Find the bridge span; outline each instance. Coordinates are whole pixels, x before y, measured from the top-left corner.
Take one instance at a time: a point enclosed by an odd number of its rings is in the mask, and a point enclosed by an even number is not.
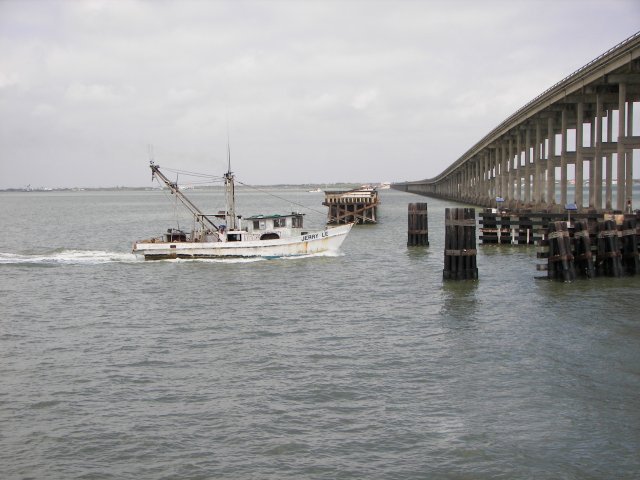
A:
[[[634,150],[640,149],[640,135],[634,135],[634,104],[640,101],[640,31],[540,94],[501,123],[440,174],[434,178],[391,185],[395,189],[488,207],[500,206],[512,209],[530,209],[553,212],[563,210],[567,203],[575,203],[578,209],[595,211],[628,210],[632,208]],[[568,185],[575,185],[570,199]],[[501,200],[505,201],[503,205],[496,205]]]

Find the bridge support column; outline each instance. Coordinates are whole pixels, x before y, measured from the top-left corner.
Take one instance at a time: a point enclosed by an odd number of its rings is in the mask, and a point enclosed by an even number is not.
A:
[[[554,121],[553,115],[548,118],[548,128],[547,135],[548,139],[547,156],[547,204],[551,207],[556,203],[555,194],[555,144]]]
[[[522,198],[522,171],[523,171],[521,163],[522,148],[521,139],[521,133],[518,127],[516,134],[515,162],[515,196],[516,204],[519,208]]]
[[[602,104],[599,92],[596,96],[596,110],[595,115],[592,121],[591,130],[591,141],[590,145],[594,152],[593,157],[590,163],[589,182],[589,207],[600,209],[602,206],[597,204],[597,191],[602,189],[602,181],[598,182],[598,165],[600,169],[600,178],[602,171],[601,149],[602,131]]]
[[[547,201],[546,190],[546,181],[547,169],[545,153],[545,142],[542,129],[540,126],[540,141],[538,144],[538,161],[540,170],[540,174],[538,179],[539,183],[538,206],[539,204],[540,209],[544,203],[545,205]]]
[[[617,199],[616,206],[617,210],[623,210],[625,205],[626,181],[625,171],[626,165],[624,141],[626,122],[625,114],[626,98],[626,83],[620,83],[619,86],[618,113],[618,126],[617,149]]]
[[[563,106],[561,117],[561,158],[560,199],[560,203],[563,208],[567,201],[567,122],[567,107]]]
[[[628,205],[631,211],[633,207],[632,203],[633,199],[633,149],[626,148],[626,198],[625,202],[630,202]],[[633,134],[633,101],[629,101],[627,113],[627,127],[626,136],[631,137]],[[625,203],[625,210],[628,204],[626,203]]]
[[[605,201],[607,210],[611,210],[613,208],[612,199],[612,188],[613,166],[613,157],[612,153],[607,153],[605,170],[606,176],[606,189],[605,193],[606,197]],[[608,110],[607,117],[607,142],[611,144],[613,135],[613,110]],[[601,207],[602,203],[601,190],[598,192],[600,196],[598,205]],[[602,165],[600,171],[600,178],[602,178]]]
[[[480,201],[483,206],[488,206],[487,202],[490,197],[490,193],[489,178],[490,174],[489,167],[489,160],[490,150],[487,150],[481,155],[479,177],[480,184],[479,189],[479,193]]]
[[[509,168],[507,172],[507,188],[505,200],[507,202],[507,206],[511,207],[511,200],[513,200],[513,139],[509,137],[509,142],[507,148],[507,164]]]
[[[495,156],[494,160],[495,166],[495,196],[499,197],[503,196],[503,172],[502,157],[503,159],[502,150],[502,142],[498,142],[495,152]]]
[[[500,174],[501,180],[500,182],[501,186],[501,190],[500,195],[507,201],[508,193],[507,187],[508,183],[507,160],[508,159],[507,152],[507,144],[503,140],[501,151],[501,161]]]
[[[583,128],[584,106],[581,100],[577,105],[576,126],[576,152],[575,175],[575,203],[580,211],[583,206]]]
[[[539,206],[543,201],[543,189],[542,166],[542,162],[540,153],[541,149],[541,132],[539,120],[536,120],[535,129],[534,160],[535,173],[534,186],[534,203]]]
[[[531,204],[531,189],[530,166],[530,154],[531,138],[530,129],[527,125],[525,133],[525,150],[524,183],[524,200],[526,204]]]
[[[470,161],[469,163],[467,179],[468,188],[467,201],[473,202],[475,196],[476,172],[476,168],[475,161]]]

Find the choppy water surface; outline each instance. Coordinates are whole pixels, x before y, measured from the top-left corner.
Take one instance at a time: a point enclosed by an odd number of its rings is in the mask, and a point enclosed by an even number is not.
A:
[[[0,193],[0,424],[1,478],[61,478],[465,478],[637,478],[640,467],[640,325],[638,294],[640,278],[580,280],[569,284],[536,280],[534,247],[479,247],[477,282],[443,282],[444,209],[449,203],[383,190],[379,225],[354,228],[339,255],[288,260],[143,262],[130,255],[131,241],[160,233],[176,223],[172,203],[160,192]],[[406,248],[407,202],[429,202],[430,248]],[[240,209],[246,214],[298,210],[261,192],[245,192]],[[321,211],[322,194],[282,189],[277,195]],[[198,204],[217,208],[221,195],[197,192],[193,198]],[[323,225],[324,217],[309,213],[307,227]]]

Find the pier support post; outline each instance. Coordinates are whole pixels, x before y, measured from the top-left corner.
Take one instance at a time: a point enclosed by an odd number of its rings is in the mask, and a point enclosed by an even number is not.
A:
[[[620,277],[622,272],[621,256],[618,233],[614,220],[606,220],[598,223],[598,240],[597,263],[597,271],[599,275],[614,277]]]
[[[626,218],[623,223],[621,235],[622,265],[626,274],[634,275],[640,272],[640,262],[638,252],[637,221],[636,218]]]
[[[455,280],[474,279],[478,279],[478,272],[476,260],[477,253],[476,244],[475,209],[471,208],[446,208],[445,213],[445,252],[444,259],[443,280],[451,279]]]
[[[428,231],[428,203],[410,203],[408,206],[408,246],[429,246]]]
[[[591,243],[589,234],[588,221],[576,221],[574,237],[575,244],[574,251],[575,267],[579,274],[588,278],[592,278],[595,277],[595,272],[592,253],[591,250]]]
[[[575,272],[574,259],[571,253],[570,240],[567,222],[561,221],[549,222],[548,233],[549,246],[548,259],[548,277],[552,279],[561,279],[565,281],[571,281],[575,279]]]

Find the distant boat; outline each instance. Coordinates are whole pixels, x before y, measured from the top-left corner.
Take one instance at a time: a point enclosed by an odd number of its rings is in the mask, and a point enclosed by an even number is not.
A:
[[[379,190],[390,189],[391,187],[391,183],[389,182],[383,182],[379,184],[377,188]]]
[[[160,179],[194,216],[194,228],[190,233],[171,228],[161,236],[135,242],[132,253],[143,256],[145,260],[172,259],[206,259],[230,257],[264,257],[271,258],[295,256],[337,251],[352,228],[353,223],[312,231],[308,231],[303,228],[303,213],[293,213],[282,215],[257,215],[245,218],[235,214],[235,191],[234,176],[230,170],[223,175],[226,189],[226,209],[214,215],[205,214],[200,210],[178,189],[178,185],[167,178],[160,170],[158,165],[151,161],[152,176]]]
[[[315,188],[317,189],[308,190],[308,193],[320,193],[324,191],[320,188]]]

